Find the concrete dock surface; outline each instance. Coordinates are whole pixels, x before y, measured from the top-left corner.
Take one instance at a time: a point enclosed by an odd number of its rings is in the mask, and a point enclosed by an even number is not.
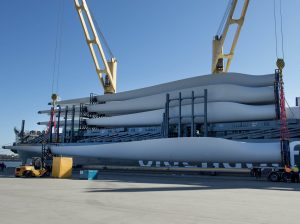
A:
[[[209,224],[214,223],[230,224],[267,223],[299,223],[300,217],[300,184],[286,183],[274,183],[261,180],[258,181],[249,177],[174,175],[131,173],[105,172],[99,174],[98,180],[93,181],[73,179],[30,178],[31,179],[0,176],[0,223],[6,224],[27,223],[33,224],[64,223],[76,224],[103,223],[108,224],[113,223],[144,224],[153,223],[157,224],[164,223],[178,223],[182,224],[197,223]]]

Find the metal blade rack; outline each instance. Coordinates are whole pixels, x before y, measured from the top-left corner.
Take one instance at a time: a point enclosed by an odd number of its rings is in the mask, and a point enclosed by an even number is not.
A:
[[[163,137],[170,137],[170,120],[176,120],[178,121],[177,126],[177,133],[178,133],[177,137],[182,137],[182,119],[185,118],[190,118],[191,120],[191,128],[190,137],[194,137],[195,135],[195,119],[199,117],[203,117],[203,136],[206,137],[208,136],[208,121],[207,117],[208,109],[207,107],[208,99],[207,100],[208,93],[207,89],[205,89],[203,95],[197,96],[196,97],[194,91],[191,92],[191,97],[182,97],[182,93],[180,92],[179,91],[178,98],[170,98],[170,93],[166,94],[165,112],[163,116],[163,122],[162,126],[163,132]],[[189,116],[182,116],[182,105],[184,100],[190,100],[191,102],[191,115]],[[196,99],[200,99],[202,98],[203,99],[203,103],[204,105],[203,110],[203,114],[201,115],[195,115],[195,101]],[[176,101],[178,101],[178,116],[175,116],[171,117],[170,114],[170,103]]]

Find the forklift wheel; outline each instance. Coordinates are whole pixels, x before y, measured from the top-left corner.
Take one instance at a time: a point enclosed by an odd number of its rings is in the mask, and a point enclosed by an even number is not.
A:
[[[44,173],[41,177],[50,177],[50,172],[48,171]]]
[[[27,178],[32,177],[32,172],[28,170],[24,172],[23,175],[23,176]]]
[[[283,172],[282,177],[283,182],[288,182],[291,178],[289,173],[284,173]]]
[[[273,182],[278,182],[280,178],[279,177],[278,173],[274,172],[272,172],[269,176],[269,180]]]

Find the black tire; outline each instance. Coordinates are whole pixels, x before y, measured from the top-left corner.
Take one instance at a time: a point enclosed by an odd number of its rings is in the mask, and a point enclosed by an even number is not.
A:
[[[278,174],[279,173],[273,172],[269,175],[268,179],[272,182],[279,182],[280,178]]]
[[[283,182],[289,182],[290,178],[291,180],[291,175],[287,173],[283,173],[281,178]]]
[[[23,176],[27,178],[32,177],[32,171],[28,170],[24,172],[23,175]]]
[[[41,177],[50,177],[50,173],[49,170],[45,172]]]
[[[217,172],[213,171],[211,173],[210,171],[210,176],[217,176]]]

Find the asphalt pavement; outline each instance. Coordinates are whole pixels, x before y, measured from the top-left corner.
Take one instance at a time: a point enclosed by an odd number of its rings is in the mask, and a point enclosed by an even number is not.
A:
[[[32,224],[69,223],[76,224],[103,223],[107,224],[126,223],[130,224],[153,223],[157,224],[164,223],[184,224],[193,223],[203,223],[207,224],[214,223],[232,224],[255,223],[299,223],[300,193],[300,184],[288,183],[274,183],[263,180],[256,180],[250,177],[228,176],[204,176],[175,174],[154,174],[107,172],[101,172],[97,180],[80,180],[76,178],[72,179],[34,178],[29,179],[23,178],[16,178],[6,175],[0,175],[0,213],[1,223],[6,224],[28,223]]]

